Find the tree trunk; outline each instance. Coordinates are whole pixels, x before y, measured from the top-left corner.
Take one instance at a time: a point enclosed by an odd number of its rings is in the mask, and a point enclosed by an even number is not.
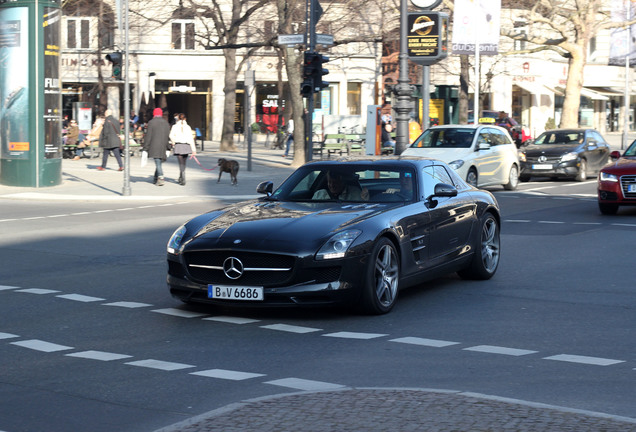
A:
[[[565,91],[565,97],[563,105],[562,115],[559,127],[564,128],[575,128],[579,126],[578,117],[580,105],[580,96],[583,83],[583,73],[586,60],[585,54],[585,50],[579,45],[577,50],[571,50],[572,55],[568,63],[568,73]]]
[[[466,124],[468,120],[468,106],[469,74],[470,65],[469,64],[469,55],[460,55],[460,82],[458,98],[459,98],[458,105],[458,124]]]
[[[236,83],[237,79],[236,64],[236,50],[232,49],[224,49],[225,65],[225,71],[224,92],[225,98],[224,102],[223,121],[220,147],[220,151],[236,151],[233,141],[236,103]]]

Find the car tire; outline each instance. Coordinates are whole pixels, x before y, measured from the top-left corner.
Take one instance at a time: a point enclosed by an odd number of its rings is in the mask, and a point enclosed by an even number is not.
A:
[[[585,159],[581,159],[580,164],[579,171],[576,177],[575,178],[576,181],[582,182],[587,180],[587,163]]]
[[[598,204],[600,212],[605,215],[614,215],[617,213],[619,206],[618,204],[614,204],[604,203],[599,202]]]
[[[465,279],[482,280],[486,280],[491,278],[495,274],[498,267],[500,255],[500,229],[498,221],[492,213],[485,213],[480,220],[480,232],[478,242],[475,246],[475,252],[471,261],[468,267],[458,272],[459,276]]]
[[[470,168],[467,174],[466,178],[466,182],[470,185],[476,187],[477,187],[478,181],[478,174],[475,168]]]
[[[513,164],[510,169],[508,180],[509,180],[508,183],[503,185],[505,190],[513,191],[517,188],[519,181],[519,170],[517,166],[518,165]]]
[[[366,280],[362,295],[362,308],[364,313],[376,315],[388,313],[395,305],[398,293],[399,275],[399,258],[394,244],[385,237],[381,237],[373,248],[368,264],[367,269]]]

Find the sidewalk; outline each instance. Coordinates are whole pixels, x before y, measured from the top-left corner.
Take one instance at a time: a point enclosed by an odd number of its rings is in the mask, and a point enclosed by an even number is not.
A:
[[[118,166],[114,156],[109,157],[106,171],[95,170],[101,163],[101,157],[91,159],[83,158],[77,161],[62,158],[62,183],[56,186],[36,188],[0,185],[0,198],[8,199],[104,201],[109,200],[193,200],[228,199],[239,200],[257,197],[256,188],[261,181],[273,181],[276,188],[295,169],[291,167],[292,158],[283,158],[284,150],[267,148],[263,137],[257,137],[252,146],[251,159],[251,172],[248,168],[247,147],[239,143],[236,152],[219,152],[219,142],[205,141],[204,151],[198,152],[196,156],[200,165],[193,159],[188,159],[186,173],[187,184],[183,186],[178,184],[179,170],[177,159],[171,155],[163,165],[165,180],[165,186],[155,186],[152,181],[155,168],[153,160],[149,160],[145,167],[140,167],[140,156],[130,157],[129,186],[130,195],[124,195],[125,181],[125,172],[117,171]],[[218,184],[219,173],[217,162],[219,158],[233,159],[239,161],[238,186],[231,185],[229,173],[223,173]]]
[[[384,432],[388,431],[467,432],[556,432],[565,431],[588,432],[636,432],[636,420],[596,413],[473,393],[427,389],[412,389],[346,388],[341,390],[321,392],[305,392],[265,397],[236,403],[161,429],[155,432],[277,432],[296,431],[319,432]]]

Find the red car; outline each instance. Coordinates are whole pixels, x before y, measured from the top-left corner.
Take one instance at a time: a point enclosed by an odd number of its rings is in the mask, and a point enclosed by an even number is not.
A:
[[[634,141],[621,156],[620,152],[615,151],[610,154],[613,162],[603,167],[599,174],[598,181],[598,202],[601,213],[609,215],[616,214],[618,210],[619,206],[632,205],[636,205],[636,141]]]

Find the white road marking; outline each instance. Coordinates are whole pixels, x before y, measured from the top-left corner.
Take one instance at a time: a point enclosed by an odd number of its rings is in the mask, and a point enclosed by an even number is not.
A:
[[[0,339],[6,339],[19,337],[19,336],[14,334],[8,333],[4,333],[0,332]]]
[[[505,223],[527,223],[532,222],[529,220],[504,220]]]
[[[187,318],[194,318],[206,316],[208,314],[187,311],[179,309],[173,308],[167,308],[163,309],[152,310],[151,312],[161,313],[162,314],[180,317]]]
[[[171,371],[184,369],[197,367],[196,366],[187,364],[168,362],[158,360],[150,359],[146,359],[148,360],[143,360],[125,363],[125,364],[135,366],[155,369],[167,371]]]
[[[57,293],[61,291],[56,290],[45,289],[33,288],[29,288],[27,289],[22,289],[15,291],[17,292],[21,292],[41,295],[46,294]]]
[[[66,354],[66,356],[73,357],[89,359],[95,360],[106,361],[120,360],[126,358],[130,358],[133,356],[127,355],[119,354],[100,351],[89,350],[89,351],[78,352],[74,353]]]
[[[346,386],[338,384],[294,378],[286,378],[277,380],[265,382],[265,384],[268,384],[296,389],[306,391],[322,391],[338,389],[345,388]]]
[[[339,338],[360,339],[365,340],[388,336],[387,334],[368,333],[352,332],[337,332],[324,335],[322,336]]]
[[[92,302],[103,301],[106,299],[102,298],[101,298],[83,295],[77,294],[66,294],[62,295],[58,295],[55,297],[81,302]]]
[[[192,375],[202,376],[206,377],[222,379],[238,381],[243,380],[264,376],[264,374],[252,373],[219,369],[213,369],[209,370],[189,373]]]
[[[263,328],[273,330],[289,332],[302,334],[314,332],[321,331],[322,329],[298,326],[293,325],[281,324],[273,324],[260,327]]]
[[[0,285],[0,291],[7,290],[11,290],[19,288],[19,287],[8,286]]]
[[[574,222],[574,225],[602,225],[602,223],[598,222]]]
[[[537,351],[528,350],[511,348],[495,346],[485,345],[481,345],[477,346],[465,348],[463,350],[471,351],[487,353],[496,354],[508,355],[513,356],[520,356],[532,354],[537,353]]]
[[[574,355],[562,354],[543,358],[546,360],[552,360],[575,363],[594,365],[605,366],[613,365],[615,364],[624,363],[624,361],[611,359],[593,357]]]
[[[119,302],[106,303],[102,305],[105,306],[111,306],[127,308],[135,308],[150,307],[154,305],[144,303],[136,302],[119,301]]]
[[[203,318],[203,320],[215,321],[220,322],[235,324],[248,324],[253,323],[261,321],[259,320],[239,317],[225,316],[213,316],[211,317]]]
[[[73,347],[66,346],[35,339],[31,339],[33,340],[28,340],[13,342],[11,344],[34,350],[38,351],[47,352],[53,352],[73,349]]]
[[[437,347],[439,348],[459,344],[459,342],[455,342],[423,338],[413,337],[404,337],[390,340],[390,342],[394,342],[432,347]]]
[[[636,227],[636,224],[617,223],[616,223],[613,223],[610,225],[614,226],[631,227]]]
[[[563,224],[566,222],[560,221],[538,221],[538,223],[543,224]]]

